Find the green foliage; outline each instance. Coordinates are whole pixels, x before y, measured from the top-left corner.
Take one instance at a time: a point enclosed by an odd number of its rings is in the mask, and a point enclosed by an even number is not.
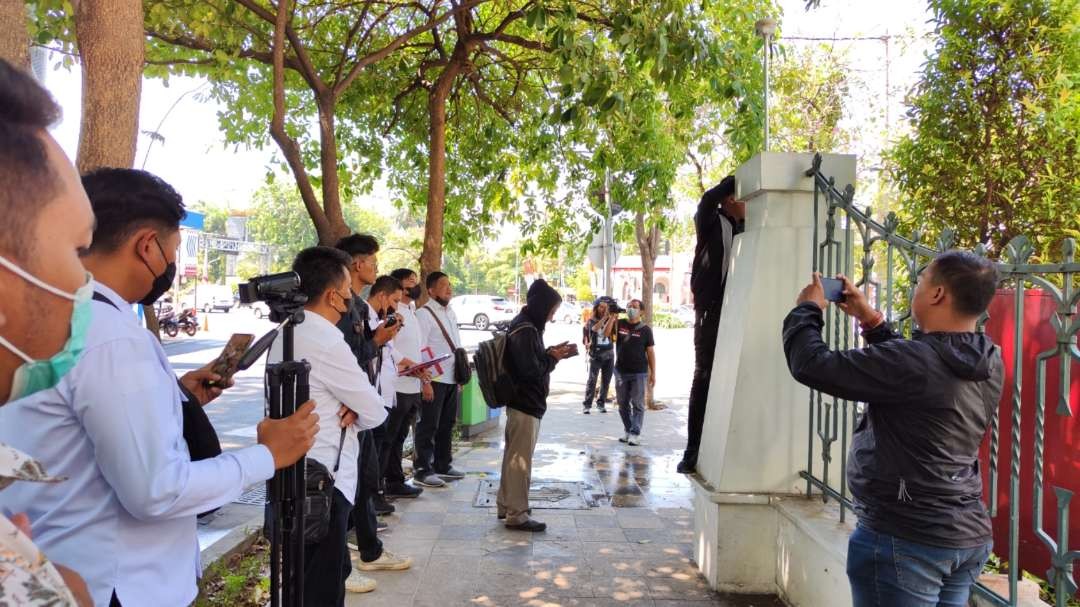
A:
[[[846,54],[826,45],[785,48],[775,63],[774,79],[771,83],[770,148],[777,151],[808,152],[827,152],[843,150],[852,141],[852,133],[839,126],[844,114],[844,102],[848,95],[850,66]]]
[[[592,293],[589,266],[584,264],[579,266],[577,271],[573,275],[571,279],[571,285],[574,289],[578,302],[592,302],[596,296]]]
[[[687,324],[676,316],[668,312],[654,311],[653,320],[651,324],[655,328],[662,328],[673,329],[686,328]]]
[[[1012,237],[1023,233],[1034,241],[1040,258],[1055,258],[1062,239],[1080,227],[1080,117],[1080,0],[1037,0],[1030,2],[1000,2],[993,0],[931,0],[939,40],[911,97],[909,116],[914,130],[891,151],[892,172],[901,192],[903,229],[922,228],[934,234],[949,226],[956,230],[958,247],[986,243],[998,253]]]

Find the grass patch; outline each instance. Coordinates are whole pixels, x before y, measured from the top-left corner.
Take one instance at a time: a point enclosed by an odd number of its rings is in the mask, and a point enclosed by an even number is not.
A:
[[[248,549],[216,563],[207,569],[200,583],[200,591],[195,603],[195,607],[262,607],[268,603],[270,597],[269,562],[269,542],[260,536]]]

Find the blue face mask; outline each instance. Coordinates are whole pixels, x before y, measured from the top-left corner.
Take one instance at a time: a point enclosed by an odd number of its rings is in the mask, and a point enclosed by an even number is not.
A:
[[[74,302],[70,323],[70,335],[62,349],[48,359],[40,360],[33,359],[0,335],[0,345],[13,353],[25,362],[15,370],[8,401],[13,401],[53,387],[74,367],[82,353],[90,320],[93,289],[91,277],[88,272],[86,283],[73,294],[57,288],[39,279],[4,257],[0,256],[0,264],[34,285],[54,295]]]
[[[635,308],[627,308],[627,315],[630,321],[636,321],[640,314],[640,310]]]

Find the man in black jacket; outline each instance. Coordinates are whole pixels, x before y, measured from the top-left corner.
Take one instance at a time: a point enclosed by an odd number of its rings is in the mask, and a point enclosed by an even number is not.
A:
[[[830,351],[821,336],[825,303],[819,275],[800,294],[797,307],[785,319],[783,337],[789,368],[798,382],[843,399],[867,403],[853,436],[847,471],[859,524],[849,541],[847,567],[855,607],[875,605],[960,607],[967,604],[970,589],[989,555],[992,542],[990,519],[981,501],[982,489],[978,456],[981,443],[1002,393],[1003,365],[999,349],[985,334],[976,331],[976,324],[994,296],[999,275],[992,263],[969,252],[947,252],[938,257],[921,275],[912,302],[912,314],[921,331],[911,340],[903,339],[867,301],[861,291],[844,278],[844,302],[838,305],[861,324],[867,347],[848,351]]]
[[[687,474],[695,471],[704,420],[718,332],[718,328],[734,236],[743,232],[745,223],[745,203],[735,200],[736,184],[734,176],[728,176],[702,196],[695,217],[697,240],[691,275],[691,285],[696,315],[694,331],[695,365],[689,399],[688,438],[682,461],[678,465],[677,472]]]
[[[506,354],[509,358],[507,366],[515,387],[515,397],[507,406],[507,417],[505,429],[505,444],[497,502],[498,518],[504,519],[507,528],[541,533],[547,525],[529,517],[528,496],[531,479],[532,458],[539,432],[540,421],[546,411],[550,374],[560,360],[576,354],[576,345],[564,343],[548,348],[544,348],[543,333],[547,323],[552,321],[562,300],[561,296],[542,279],[537,279],[527,291],[527,304],[510,324]]]

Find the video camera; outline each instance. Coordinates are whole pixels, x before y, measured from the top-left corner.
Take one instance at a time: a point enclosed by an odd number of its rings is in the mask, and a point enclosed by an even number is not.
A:
[[[625,312],[625,309],[621,307],[615,299],[611,297],[607,296],[601,296],[596,300],[595,304],[597,305],[600,303],[606,303],[610,312],[616,314]]]
[[[241,303],[250,304],[259,301],[264,301],[270,309],[270,321],[275,322],[281,322],[286,318],[294,315],[307,301],[307,296],[300,292],[300,278],[296,273],[291,271],[251,278],[247,283],[238,284],[238,294]]]

